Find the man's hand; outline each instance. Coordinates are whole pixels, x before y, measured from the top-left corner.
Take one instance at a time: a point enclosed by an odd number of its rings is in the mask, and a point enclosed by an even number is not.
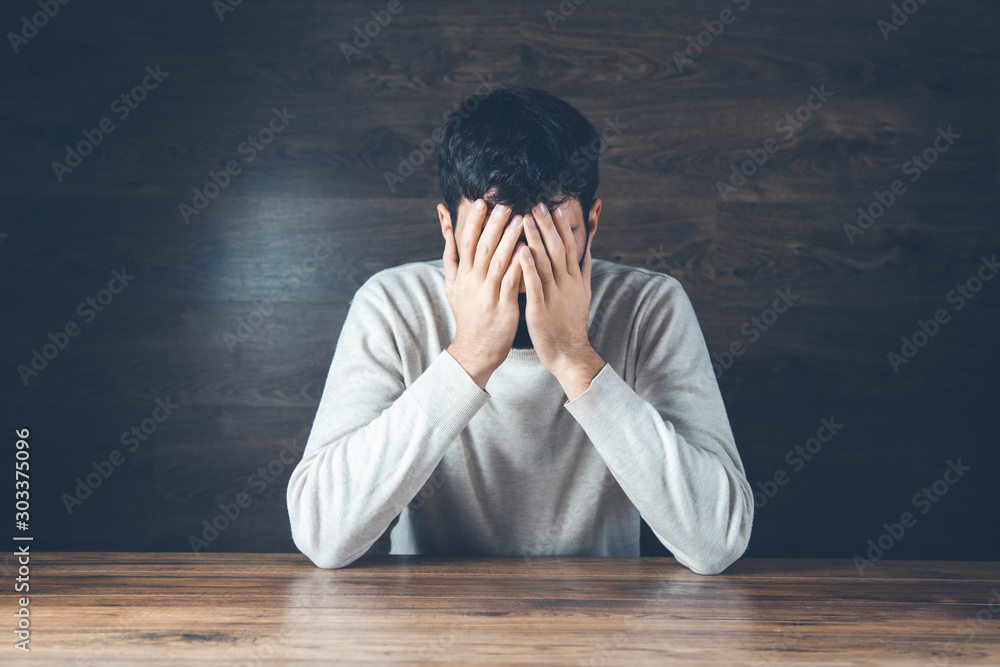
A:
[[[525,317],[533,345],[543,366],[557,378],[571,401],[587,388],[606,363],[591,346],[588,335],[588,323],[591,298],[591,245],[588,240],[582,271],[577,259],[577,248],[564,207],[557,208],[553,217],[542,202],[533,208],[533,214],[525,217],[524,228],[529,250],[521,249],[517,254],[522,266],[526,292],[526,306]]]
[[[456,246],[453,221],[447,233],[443,260],[447,297],[456,320],[456,335],[448,350],[482,389],[493,372],[505,360],[516,334],[520,316],[517,295],[522,273],[521,261],[511,261],[512,255],[518,242],[522,226],[521,216],[516,216],[512,224],[503,231],[511,212],[511,208],[500,204],[494,208],[484,228],[486,202],[480,198],[474,204],[463,226],[462,237]]]

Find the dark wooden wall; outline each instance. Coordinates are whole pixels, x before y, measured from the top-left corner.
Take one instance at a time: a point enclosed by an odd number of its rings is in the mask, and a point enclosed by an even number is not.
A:
[[[251,475],[279,459],[284,441],[304,445],[349,301],[358,287],[380,268],[441,256],[436,166],[425,162],[391,191],[384,177],[441,125],[443,114],[486,80],[543,87],[580,108],[600,129],[608,117],[628,125],[601,155],[603,212],[593,256],[667,272],[681,281],[695,305],[711,352],[721,354],[738,340],[746,349],[719,378],[742,459],[755,486],[784,470],[786,483],[758,509],[748,556],[852,557],[908,510],[917,518],[886,558],[995,559],[998,555],[996,508],[999,281],[987,282],[960,311],[945,296],[998,250],[998,7],[987,0],[928,1],[886,40],[876,22],[891,19],[890,2],[824,2],[731,0],[583,2],[552,30],[546,11],[560,12],[560,2],[411,2],[349,63],[340,47],[387,2],[243,2],[219,18],[210,0],[182,3],[72,2],[15,52],[8,39],[0,50],[2,137],[0,231],[4,449],[13,451],[13,428],[31,429],[32,528],[39,549],[179,550],[242,491],[252,502],[208,550],[293,551],[284,499],[290,464],[268,482]],[[897,374],[886,357],[940,308],[951,318]],[[725,202],[716,183],[773,136],[781,148]],[[867,231],[850,242],[843,227],[897,178],[908,188]],[[178,208],[231,160],[243,160],[242,171],[187,224]],[[60,183],[51,164],[107,116],[116,126]],[[117,448],[125,461],[70,515],[61,498]],[[16,370],[71,320],[81,329],[26,387]],[[681,73],[672,57],[728,7],[736,18]],[[960,136],[917,182],[901,166],[949,127]],[[119,438],[167,397],[180,406],[130,453]],[[123,268],[136,277],[90,322],[76,308]],[[753,343],[740,330],[771,304],[780,288],[800,298]],[[237,147],[269,123],[274,107],[295,116],[248,165]],[[970,469],[923,515],[912,499],[959,460]],[[111,104],[158,66],[168,74],[124,120]],[[813,85],[833,94],[790,138],[774,124],[806,102]],[[844,427],[799,469],[785,459],[831,417]],[[226,340],[264,298],[281,289],[274,311],[231,349]],[[38,5],[18,0],[0,9],[0,29],[15,32]],[[319,238],[334,250],[328,259],[310,265]]]

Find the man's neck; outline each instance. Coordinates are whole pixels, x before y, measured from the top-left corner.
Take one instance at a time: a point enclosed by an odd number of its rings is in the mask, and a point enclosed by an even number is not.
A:
[[[533,349],[533,343],[528,332],[527,324],[525,320],[519,321],[519,325],[515,337],[512,343],[512,348],[517,349]]]

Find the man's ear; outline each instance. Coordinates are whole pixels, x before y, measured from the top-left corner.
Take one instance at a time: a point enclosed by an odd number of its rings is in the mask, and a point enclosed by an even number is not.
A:
[[[441,226],[441,230],[443,238],[447,239],[447,235],[448,229],[452,227],[452,223],[450,213],[447,207],[444,203],[439,203],[437,206],[437,210]],[[456,243],[457,245],[457,238]]]
[[[595,198],[592,203],[588,219],[590,230],[590,241],[592,244],[592,239],[597,230],[600,213],[601,213],[602,203],[601,199]]]

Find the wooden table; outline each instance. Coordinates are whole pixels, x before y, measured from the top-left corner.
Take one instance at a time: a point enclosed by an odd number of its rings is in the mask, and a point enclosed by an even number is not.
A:
[[[860,575],[851,560],[742,559],[720,576],[698,576],[669,558],[450,558],[419,556],[382,556],[338,570],[317,569],[304,556],[291,554],[37,553],[30,559],[30,655],[13,648],[10,594],[5,594],[2,663],[43,665],[222,664],[257,665],[285,664],[750,665],[999,665],[1000,656],[1000,563],[880,561]],[[14,589],[9,570],[4,589]]]

